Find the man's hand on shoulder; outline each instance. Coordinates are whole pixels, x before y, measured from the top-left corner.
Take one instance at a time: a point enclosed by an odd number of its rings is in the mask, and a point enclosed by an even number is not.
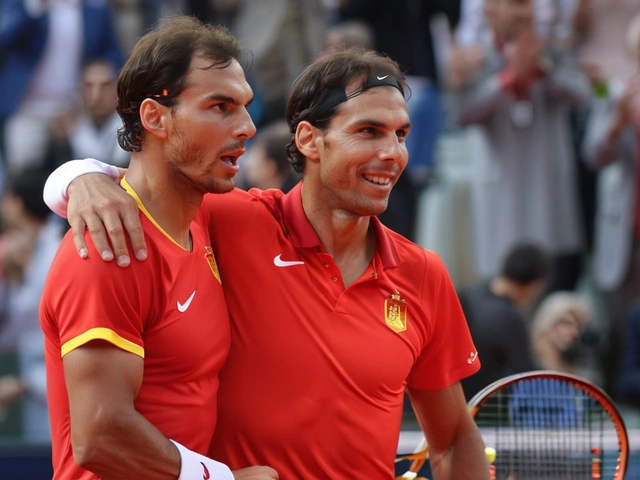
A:
[[[118,265],[124,268],[131,263],[126,241],[125,233],[129,235],[132,247],[138,260],[144,260],[147,256],[147,249],[136,203],[134,199],[129,195],[107,175],[94,173],[80,176],[71,182],[67,190],[69,198],[67,213],[69,222],[72,229],[75,246],[80,256],[85,259],[88,255],[88,249],[85,240],[85,229],[88,229],[96,250],[104,261],[110,261],[115,258]]]
[[[254,466],[246,468],[232,471],[235,480],[279,480],[279,476],[275,470],[269,467],[265,466]]]

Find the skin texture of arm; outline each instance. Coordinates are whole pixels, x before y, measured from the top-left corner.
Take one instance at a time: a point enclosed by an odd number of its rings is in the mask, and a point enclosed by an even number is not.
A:
[[[71,426],[71,436],[75,462],[81,467],[91,471],[103,479],[133,478],[165,480],[176,480],[180,471],[180,456],[176,447],[156,428],[134,409],[134,401],[141,386],[143,375],[143,358],[104,343],[93,342],[67,353],[63,360],[66,384],[69,395]]]
[[[93,342],[68,353],[63,360],[71,417],[71,436],[75,462],[81,467],[91,471],[104,480],[128,478],[143,480],[176,480],[180,474],[181,460],[178,450],[163,434],[134,409],[134,401],[141,386],[143,375],[143,358],[102,342]],[[275,470],[265,466],[254,466],[232,472],[236,480],[278,480],[278,475]]]
[[[408,393],[418,420],[425,434],[429,448],[430,461],[434,480],[489,480],[489,466],[484,451],[484,443],[478,429],[469,413],[461,386],[458,382],[441,390],[431,391],[417,389],[408,387]]]

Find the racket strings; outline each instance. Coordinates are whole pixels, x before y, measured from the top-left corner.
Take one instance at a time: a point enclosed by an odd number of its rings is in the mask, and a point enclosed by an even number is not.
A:
[[[496,392],[486,400],[476,414],[475,420],[483,433],[486,444],[494,447],[497,452],[495,463],[496,480],[559,479],[614,479],[620,446],[617,440],[617,431],[610,416],[599,403],[586,392],[567,382],[548,378],[533,378],[512,384]]]

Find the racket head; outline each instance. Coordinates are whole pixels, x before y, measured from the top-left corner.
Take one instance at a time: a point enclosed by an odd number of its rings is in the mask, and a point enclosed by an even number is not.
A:
[[[497,451],[495,463],[496,480],[507,479],[511,475],[519,480],[536,479],[576,479],[595,478],[605,480],[623,480],[627,468],[629,449],[628,438],[623,419],[613,401],[602,389],[585,379],[574,375],[553,371],[540,370],[505,377],[486,387],[472,398],[469,403],[471,414],[482,433],[486,443]]]

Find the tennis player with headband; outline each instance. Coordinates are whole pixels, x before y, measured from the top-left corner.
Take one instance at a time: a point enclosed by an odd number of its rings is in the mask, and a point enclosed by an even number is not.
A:
[[[131,163],[121,191],[136,203],[136,216],[146,234],[149,260],[134,264],[130,273],[91,254],[86,261],[78,258],[70,236],[65,237],[49,272],[41,302],[41,323],[44,330],[54,478],[62,480],[115,479],[185,480],[213,478],[219,480],[267,480],[279,478],[270,467],[253,467],[232,473],[227,465],[207,457],[217,417],[218,373],[228,354],[230,341],[229,317],[210,242],[208,213],[200,207],[204,193],[222,193],[233,189],[237,168],[231,160],[243,153],[243,143],[256,132],[246,107],[254,96],[239,62],[242,53],[238,41],[224,29],[205,26],[193,18],[183,17],[168,20],[138,42],[118,79],[119,110],[125,126],[119,141],[132,152]]]
[[[488,479],[488,466],[481,437],[468,411],[459,380],[479,370],[479,361],[452,284],[441,259],[383,226],[375,216],[386,209],[389,193],[409,161],[405,141],[410,129],[403,76],[395,61],[371,51],[349,50],[317,58],[293,84],[286,111],[293,138],[287,151],[292,165],[304,179],[286,195],[277,190],[234,191],[224,195],[206,195],[202,206],[210,215],[210,232],[231,317],[232,347],[220,375],[218,424],[209,454],[234,468],[259,463],[271,464],[283,479],[392,479],[405,388],[429,443],[434,479]],[[69,189],[69,215],[77,248],[84,256],[88,251],[82,231],[88,226],[98,252],[111,250],[102,222],[111,234],[116,258],[129,255],[122,230],[130,232],[133,252],[145,251],[146,242],[129,201],[107,176],[91,174],[76,178]],[[85,160],[66,164],[51,177],[45,194],[49,205],[61,214],[66,212],[66,187],[78,172],[77,166],[118,176],[118,172]]]

